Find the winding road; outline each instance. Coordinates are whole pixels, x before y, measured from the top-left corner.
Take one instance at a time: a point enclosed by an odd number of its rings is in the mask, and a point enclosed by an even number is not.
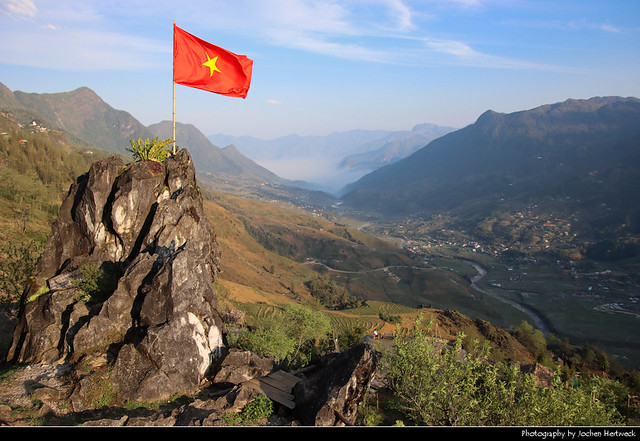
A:
[[[315,261],[311,261],[307,262],[304,262],[303,265],[318,265],[322,266],[328,270],[334,272],[348,274],[363,274],[380,271],[388,270],[394,268],[407,268],[425,270],[431,270],[438,269],[435,267],[411,266],[403,265],[393,265],[377,268],[367,270],[355,271],[340,270],[332,268],[325,264],[321,262]]]

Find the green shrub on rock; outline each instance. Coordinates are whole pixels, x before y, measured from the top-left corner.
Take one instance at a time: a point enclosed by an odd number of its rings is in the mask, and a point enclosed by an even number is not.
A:
[[[170,152],[164,148],[173,142],[173,138],[169,138],[163,141],[159,141],[157,136],[156,138],[143,140],[139,137],[138,140],[130,140],[131,148],[126,150],[132,153],[134,160],[139,161],[151,160],[162,163],[170,154]]]

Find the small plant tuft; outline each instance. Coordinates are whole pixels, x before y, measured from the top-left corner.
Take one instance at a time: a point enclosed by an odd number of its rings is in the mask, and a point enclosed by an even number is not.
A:
[[[265,395],[259,395],[256,399],[245,406],[240,413],[227,413],[223,418],[226,424],[233,426],[240,425],[254,425],[264,418],[268,418],[274,414],[274,406],[272,401]]]
[[[169,138],[163,141],[159,141],[157,137],[151,139],[147,138],[143,141],[141,137],[136,140],[130,140],[131,148],[127,148],[127,151],[131,152],[135,161],[141,161],[150,160],[162,163],[170,155],[170,151],[164,148],[173,142],[173,138]]]

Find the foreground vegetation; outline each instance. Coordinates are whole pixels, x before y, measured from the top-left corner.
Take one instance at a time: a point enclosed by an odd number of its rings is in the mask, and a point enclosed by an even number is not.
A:
[[[361,410],[361,425],[385,425],[390,423],[384,415],[391,412],[402,416],[404,425],[489,426],[602,426],[623,425],[635,417],[627,408],[627,398],[632,391],[629,383],[585,371],[582,375],[568,371],[562,366],[556,364],[550,384],[541,384],[534,375],[521,370],[521,364],[510,360],[495,361],[486,340],[468,339],[461,331],[454,340],[439,338],[434,331],[431,320],[424,326],[420,314],[411,333],[394,333],[392,350],[383,350],[381,373],[385,376],[390,392],[374,407],[364,403]],[[287,369],[300,368],[312,363],[315,358],[332,351],[333,332],[326,312],[312,310],[300,305],[292,305],[284,308],[279,314],[251,321],[251,327],[238,327],[233,330],[229,341],[232,345],[274,359]],[[530,326],[523,325],[519,331],[520,337],[532,344],[539,334],[530,331]],[[354,334],[350,340],[351,345],[361,341],[361,335]],[[636,388],[640,385],[636,376]],[[546,342],[537,342],[540,347]]]
[[[523,373],[517,364],[489,361],[489,348],[476,341],[464,352],[462,334],[450,345],[416,326],[412,336],[394,339],[394,350],[386,355],[384,370],[393,394],[388,405],[400,411],[418,425],[475,426],[587,426],[620,425],[624,421],[621,411],[626,406],[627,390],[621,383],[602,377],[586,376],[575,378],[570,382],[563,382],[560,375],[556,374],[550,386],[538,385],[531,374]]]

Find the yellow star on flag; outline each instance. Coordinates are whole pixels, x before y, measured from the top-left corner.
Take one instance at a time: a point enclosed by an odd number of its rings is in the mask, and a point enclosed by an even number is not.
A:
[[[206,66],[210,68],[210,77],[213,76],[214,71],[215,72],[221,72],[216,65],[216,64],[218,57],[210,58],[208,54],[206,54],[207,58],[207,61],[203,63],[203,66]]]

